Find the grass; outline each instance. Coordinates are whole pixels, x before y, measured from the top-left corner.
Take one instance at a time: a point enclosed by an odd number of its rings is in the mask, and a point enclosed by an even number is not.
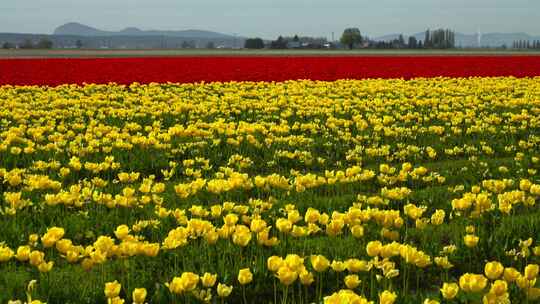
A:
[[[540,51],[528,50],[476,49],[429,50],[373,50],[369,49],[365,50],[269,50],[254,50],[240,49],[236,50],[224,49],[177,49],[155,50],[143,50],[129,49],[121,50],[99,49],[83,49],[79,50],[67,49],[37,50],[0,50],[0,58],[72,58],[87,57],[91,58],[112,57],[158,57],[181,56],[398,56],[402,55],[413,56],[445,56],[449,55],[468,56],[479,55],[502,56],[523,56],[540,55]]]

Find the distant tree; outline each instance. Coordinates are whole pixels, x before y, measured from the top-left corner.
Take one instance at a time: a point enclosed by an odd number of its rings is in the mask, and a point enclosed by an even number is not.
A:
[[[32,40],[28,39],[25,39],[23,43],[20,46],[21,49],[30,49],[34,48],[34,44],[33,44]]]
[[[193,42],[183,41],[181,45],[181,48],[187,49],[192,48],[194,48],[194,45],[191,43]]]
[[[11,49],[15,48],[15,45],[12,44],[8,42],[4,42],[2,45],[2,49]]]
[[[206,44],[206,48],[209,49],[214,49],[215,47],[215,46],[214,42],[210,41]]]
[[[398,42],[398,48],[404,48],[405,46],[405,40],[403,35],[401,33],[398,38],[397,44]]]
[[[362,43],[362,37],[359,29],[357,28],[349,28],[345,29],[341,37],[340,42],[345,45],[348,46],[349,49],[353,49],[354,46],[358,44]]]
[[[455,36],[454,32],[448,29],[440,29],[432,31],[428,29],[425,34],[424,44],[424,48],[429,48],[446,49],[455,47]]]
[[[412,49],[416,49],[418,47],[418,43],[416,38],[414,36],[410,36],[408,40],[408,48]]]
[[[261,38],[250,38],[245,40],[244,48],[251,49],[261,49],[265,47],[264,42]]]
[[[81,40],[77,40],[76,42],[76,46],[78,49],[82,48],[83,44]]]
[[[299,42],[300,40],[298,36],[299,35],[295,35],[293,38],[294,43],[295,42]]]
[[[425,48],[429,48],[432,47],[430,31],[429,28],[427,31],[426,29],[425,36],[423,44]]]
[[[287,49],[287,41],[281,36],[279,36],[277,40],[271,42],[270,47],[270,48],[275,49]]]
[[[36,44],[36,48],[41,49],[51,49],[53,46],[53,42],[50,40],[46,38],[43,38]]]
[[[423,42],[420,40],[418,43],[417,48],[421,49],[424,48]]]

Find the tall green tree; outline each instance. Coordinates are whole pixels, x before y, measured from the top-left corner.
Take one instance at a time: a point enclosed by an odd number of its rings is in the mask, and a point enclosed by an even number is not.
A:
[[[11,43],[7,42],[5,42],[2,44],[2,48],[5,49],[10,49],[15,48],[15,45]]]
[[[250,38],[245,40],[244,48],[251,49],[261,49],[265,47],[264,42],[261,38]]]
[[[32,40],[28,39],[25,39],[23,43],[20,46],[21,49],[31,49],[35,47]]]
[[[347,45],[349,49],[353,49],[354,46],[358,44],[362,43],[362,37],[359,29],[357,28],[349,28],[345,29],[341,37],[340,42],[345,45]]]
[[[416,49],[418,47],[418,43],[417,39],[413,36],[409,36],[408,43],[408,48],[412,49]]]
[[[423,44],[425,48],[430,48],[432,46],[431,39],[430,30],[428,29],[427,31],[426,29],[425,36]]]
[[[278,39],[271,42],[270,47],[272,49],[287,49],[287,41],[281,36],[280,36],[277,38]]]
[[[403,48],[405,45],[405,40],[403,34],[400,34],[398,38],[398,48]]]
[[[50,40],[46,38],[43,38],[36,44],[36,48],[41,49],[51,49],[53,46],[53,42]]]

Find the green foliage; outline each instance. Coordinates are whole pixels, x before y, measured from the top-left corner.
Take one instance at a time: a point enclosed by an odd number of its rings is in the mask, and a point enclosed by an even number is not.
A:
[[[354,46],[360,44],[363,40],[359,29],[357,28],[349,28],[345,29],[341,37],[340,42],[345,45],[350,49],[353,49]]]
[[[249,38],[245,40],[245,43],[244,48],[249,49],[263,49],[265,46],[264,41],[260,38]]]

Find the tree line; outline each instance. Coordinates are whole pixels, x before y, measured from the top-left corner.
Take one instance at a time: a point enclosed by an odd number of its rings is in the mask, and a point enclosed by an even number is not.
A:
[[[419,40],[412,36],[410,36],[406,42],[403,35],[401,33],[396,39],[385,41],[376,41],[363,36],[358,28],[347,28],[344,31],[339,41],[345,46],[350,49],[361,47],[362,48],[371,48],[382,49],[395,48],[400,49],[404,48],[417,49],[447,49],[455,47],[455,32],[449,29],[426,30],[424,40]]]
[[[25,49],[49,49],[53,48],[53,42],[48,39],[44,38],[39,40],[39,41],[35,43],[31,40],[27,39],[20,44],[18,45],[12,44],[14,43],[5,42],[2,44],[2,48],[5,49],[12,49],[16,48]]]
[[[540,40],[535,40],[531,42],[530,40],[517,40],[513,42],[513,48],[516,49],[540,49]]]
[[[244,48],[251,49],[261,49],[265,48],[274,49],[311,49],[332,48],[336,47],[332,43],[328,42],[326,38],[322,37],[301,37],[297,35],[291,37],[279,36],[277,39],[265,42],[262,38],[249,38],[245,40]]]

